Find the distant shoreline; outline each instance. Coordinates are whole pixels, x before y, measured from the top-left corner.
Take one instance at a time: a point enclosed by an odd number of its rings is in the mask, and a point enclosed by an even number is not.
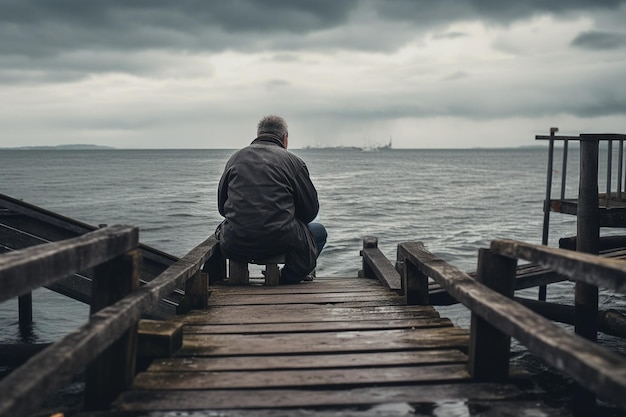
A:
[[[126,151],[149,150],[166,150],[170,151],[175,150],[229,150],[233,151],[237,148],[139,148],[118,148],[109,146],[80,144],[74,145],[51,145],[8,147],[0,147],[0,151],[19,151],[42,150],[56,151],[79,150],[113,150]],[[375,151],[390,152],[412,150],[493,150],[530,149],[547,149],[547,144],[533,144],[510,147],[475,147],[453,148],[393,148],[375,149]],[[364,151],[364,149],[356,146],[330,146],[326,147],[320,146],[306,146],[290,148],[296,151]]]
[[[74,145],[73,144],[69,145],[65,145],[35,146],[10,147],[6,147],[0,148],[0,150],[112,150],[117,148],[106,146],[98,145],[82,144],[78,144]]]

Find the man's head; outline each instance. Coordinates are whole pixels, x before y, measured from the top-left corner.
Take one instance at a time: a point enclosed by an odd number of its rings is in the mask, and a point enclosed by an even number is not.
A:
[[[273,134],[278,136],[283,142],[285,148],[287,148],[288,142],[288,127],[286,121],[282,117],[274,115],[270,115],[262,118],[259,122],[257,128],[257,136],[261,136],[263,134]]]

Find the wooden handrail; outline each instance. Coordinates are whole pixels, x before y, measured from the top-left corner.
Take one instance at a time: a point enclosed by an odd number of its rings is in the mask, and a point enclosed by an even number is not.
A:
[[[57,387],[67,382],[130,328],[136,324],[141,315],[151,310],[160,299],[199,274],[202,265],[219,252],[219,242],[211,236],[149,283],[114,304],[100,310],[91,316],[89,322],[69,334],[53,345],[33,357],[29,361],[0,381],[0,391],[3,395],[3,400],[0,404],[0,417],[9,416],[26,415]]]
[[[560,274],[574,280],[597,286],[614,290],[626,294],[626,264],[623,260],[606,258],[584,253],[511,240],[496,240],[491,243],[490,250],[503,255],[533,262],[554,270]]]
[[[399,261],[403,261],[437,282],[453,296],[477,315],[504,334],[515,338],[532,352],[554,367],[569,375],[580,384],[595,392],[599,396],[626,409],[626,398],[623,394],[626,389],[626,359],[610,351],[569,332],[514,301],[480,283],[461,271],[427,251],[421,242],[405,242],[398,246]],[[494,252],[494,256],[502,256]]]
[[[400,275],[396,270],[394,266],[383,254],[378,247],[378,240],[373,237],[367,237],[363,239],[363,248],[361,252],[362,259],[362,276],[365,278],[377,278],[384,286],[401,294],[402,290]]]
[[[4,301],[18,296],[72,274],[97,265],[129,251],[138,245],[138,229],[133,227],[117,225],[97,230],[78,237],[50,244],[39,245],[7,253],[0,256],[0,301]]]

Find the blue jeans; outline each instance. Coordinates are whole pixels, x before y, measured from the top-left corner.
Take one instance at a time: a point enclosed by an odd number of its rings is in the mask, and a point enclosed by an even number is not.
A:
[[[318,251],[318,257],[322,250],[325,245],[327,238],[327,232],[325,228],[321,223],[316,223],[312,222],[307,225],[309,230],[312,234],[316,243]]]
[[[291,252],[287,253],[287,262],[281,272],[281,283],[296,283],[301,281],[306,278],[307,274],[313,271],[316,265],[316,260],[325,245],[327,237],[327,232],[324,226],[320,223],[312,223],[307,224],[307,227],[316,244],[317,251],[309,245],[305,245],[296,249],[291,248]]]

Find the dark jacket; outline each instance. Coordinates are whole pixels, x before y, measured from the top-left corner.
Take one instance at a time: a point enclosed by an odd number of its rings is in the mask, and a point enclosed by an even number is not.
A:
[[[234,153],[227,163],[218,188],[218,205],[219,213],[226,218],[221,227],[219,239],[221,247],[227,257],[242,260],[259,260],[287,252],[289,247],[306,246],[313,246],[311,252],[316,256],[315,242],[305,225],[314,219],[318,212],[319,204],[316,190],[310,179],[308,169],[302,160],[284,148],[280,139],[274,135],[261,135],[248,146]]]

